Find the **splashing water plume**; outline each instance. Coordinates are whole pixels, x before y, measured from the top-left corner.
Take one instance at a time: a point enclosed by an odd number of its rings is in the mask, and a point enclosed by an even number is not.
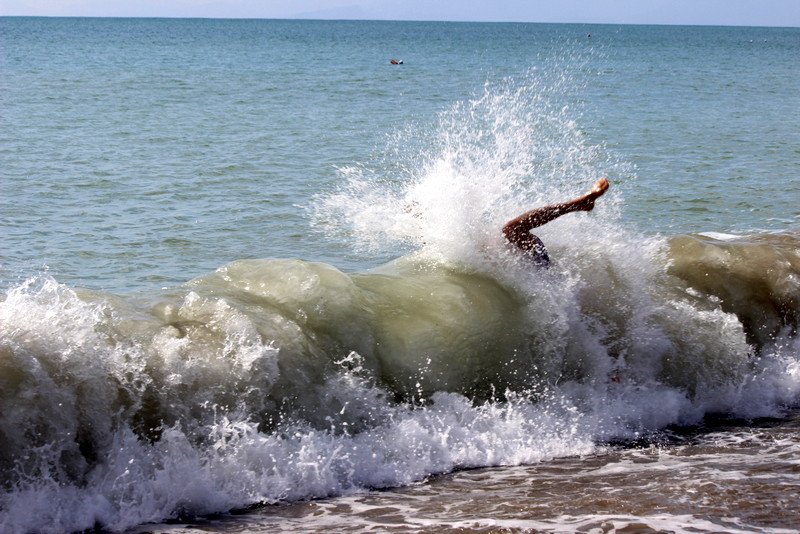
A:
[[[337,193],[319,196],[311,212],[316,225],[331,235],[344,235],[352,246],[370,250],[399,246],[414,249],[424,248],[427,255],[438,260],[472,264],[488,246],[494,254],[501,244],[499,229],[505,221],[534,206],[562,201],[586,190],[600,175],[629,173],[625,166],[597,147],[588,144],[563,99],[568,80],[564,74],[547,76],[535,70],[520,84],[509,79],[497,87],[486,84],[483,94],[441,113],[436,127],[426,134],[423,127],[412,128],[392,139],[392,155],[409,161],[405,164],[392,163],[386,171],[361,165],[340,169],[344,184]],[[405,154],[401,147],[418,144],[424,146],[423,153]],[[604,217],[609,218],[609,206],[615,201],[605,198]],[[407,138],[425,136],[422,144]]]

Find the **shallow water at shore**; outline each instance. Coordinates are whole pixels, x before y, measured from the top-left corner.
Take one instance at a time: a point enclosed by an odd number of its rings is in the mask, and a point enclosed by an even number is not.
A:
[[[232,514],[172,524],[149,525],[134,529],[131,533],[182,533],[355,532],[774,532],[798,532],[796,506],[800,497],[800,412],[794,411],[784,420],[738,421],[710,420],[705,427],[674,429],[634,446],[610,446],[590,456],[558,459],[528,466],[468,470],[440,476],[403,488],[368,492],[339,498],[253,508]]]

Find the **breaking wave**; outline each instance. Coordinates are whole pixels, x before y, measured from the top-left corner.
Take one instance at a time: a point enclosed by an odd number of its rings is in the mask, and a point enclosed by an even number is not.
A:
[[[800,396],[800,344],[797,333],[800,298],[800,234],[642,236],[627,228],[616,210],[623,197],[615,185],[631,177],[623,164],[585,140],[568,110],[547,97],[553,86],[530,81],[523,86],[504,85],[443,113],[427,147],[400,164],[396,175],[380,175],[366,166],[342,169],[342,189],[319,197],[313,220],[332,234],[366,248],[406,246],[408,254],[370,271],[347,274],[323,263],[273,259],[237,261],[179,287],[154,293],[120,296],[71,288],[44,274],[8,290],[0,306],[0,525],[4,532],[57,532],[99,527],[114,530],[168,518],[401,485],[458,468],[529,463],[591,452],[609,440],[642,438],[671,424],[693,424],[712,412],[745,417],[778,416]],[[540,229],[554,262],[549,269],[535,269],[506,247],[499,230],[504,221],[529,207],[577,195],[603,173],[615,184],[592,214],[569,215]]]

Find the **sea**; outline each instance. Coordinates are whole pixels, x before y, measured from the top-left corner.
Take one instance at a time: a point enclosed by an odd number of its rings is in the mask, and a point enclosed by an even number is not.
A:
[[[800,532],[800,28],[358,21],[2,17],[0,27],[0,529],[3,533],[532,532]],[[548,249],[550,266],[537,266],[503,239],[502,226],[522,212],[582,195],[602,176],[612,184],[590,212],[570,213],[535,230]]]

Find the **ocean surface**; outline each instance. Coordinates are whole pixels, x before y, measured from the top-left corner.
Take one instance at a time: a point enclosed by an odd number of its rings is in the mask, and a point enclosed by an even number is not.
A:
[[[5,532],[357,532],[799,532],[800,516],[800,29],[483,23],[45,18],[0,18],[0,531]],[[535,267],[503,241],[502,224],[529,208],[576,197],[603,175],[612,185],[591,213],[572,213],[536,230],[553,259],[549,269]]]

